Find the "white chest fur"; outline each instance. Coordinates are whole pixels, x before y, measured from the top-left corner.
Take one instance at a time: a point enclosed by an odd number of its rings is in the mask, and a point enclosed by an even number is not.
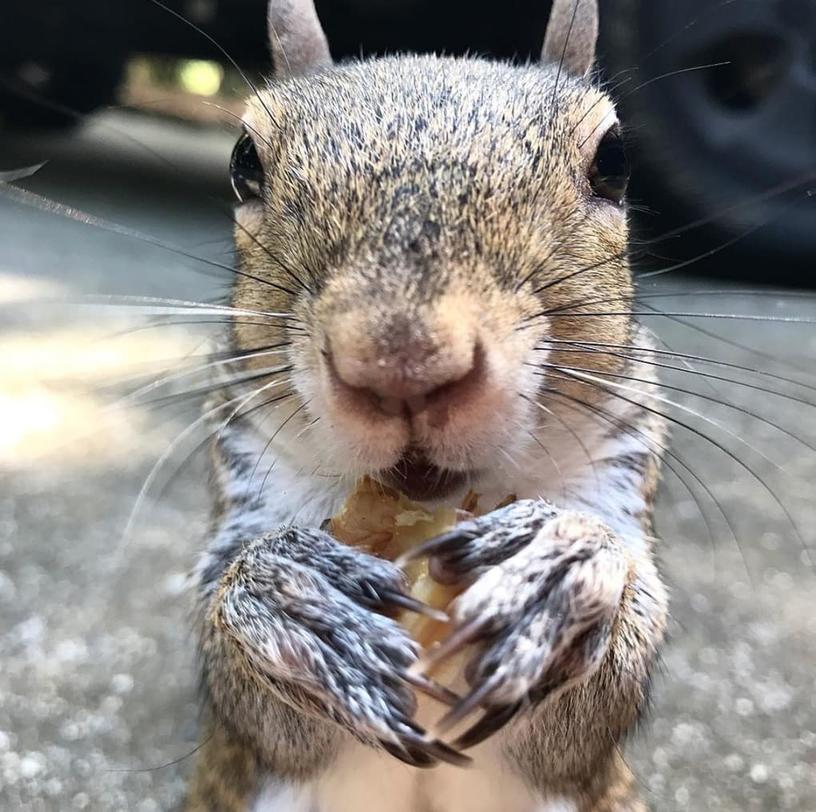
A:
[[[296,787],[281,784],[269,779],[257,798],[250,812],[575,812],[576,806],[567,799],[537,799],[495,754],[484,748],[476,754],[475,767],[464,769],[443,766],[427,771],[420,771],[402,764],[389,756],[379,754],[360,745],[353,745],[346,750],[330,771],[312,784]]]

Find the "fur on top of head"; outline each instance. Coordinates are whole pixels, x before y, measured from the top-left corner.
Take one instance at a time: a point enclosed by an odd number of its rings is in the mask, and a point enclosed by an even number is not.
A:
[[[413,469],[438,483],[497,465],[498,454],[518,457],[530,452],[543,415],[537,404],[543,386],[592,397],[578,382],[542,373],[541,361],[557,362],[561,351],[547,340],[628,342],[631,324],[625,315],[586,316],[594,310],[620,311],[632,285],[626,256],[627,228],[618,174],[624,170],[613,102],[586,79],[594,60],[597,20],[596,0],[556,0],[544,44],[542,64],[519,66],[470,58],[403,56],[334,65],[311,0],[272,0],[268,20],[276,76],[250,100],[232,173],[241,185],[236,242],[243,275],[236,278],[232,303],[247,310],[291,313],[284,322],[234,324],[233,339],[242,351],[285,343],[298,410],[281,430],[284,411],[257,420],[265,432],[318,461],[322,470],[351,475]],[[584,363],[598,370],[618,370],[619,360],[598,354]],[[618,306],[597,308],[583,303],[611,298]]]

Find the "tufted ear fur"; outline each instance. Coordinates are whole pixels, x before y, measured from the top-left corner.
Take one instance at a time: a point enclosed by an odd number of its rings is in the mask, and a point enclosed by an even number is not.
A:
[[[542,52],[542,61],[559,64],[568,73],[578,76],[585,76],[593,65],[598,34],[598,0],[554,0]]]
[[[270,0],[267,13],[268,32],[275,76],[281,78],[300,74],[331,64],[332,60],[326,38],[319,21],[313,0]]]

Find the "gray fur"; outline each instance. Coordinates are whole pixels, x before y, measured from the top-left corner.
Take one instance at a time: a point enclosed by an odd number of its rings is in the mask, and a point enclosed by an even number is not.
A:
[[[275,72],[278,77],[284,77],[302,74],[331,64],[331,57],[326,39],[321,27],[314,4],[311,0],[272,0],[269,5],[267,19],[269,39]]]
[[[542,53],[542,60],[560,65],[565,72],[578,76],[585,76],[593,65],[599,26],[597,0],[554,0]]]
[[[275,1],[268,12],[278,79],[251,101],[246,120],[264,169],[264,194],[238,209],[237,251],[246,274],[235,279],[232,304],[252,311],[292,313],[291,320],[232,325],[231,340],[241,350],[287,339],[294,409],[241,420],[218,432],[214,455],[217,526],[198,571],[202,667],[215,729],[257,768],[257,779],[317,792],[340,769],[340,789],[355,782],[358,765],[391,767],[375,760],[381,748],[420,767],[452,755],[413,722],[416,699],[405,671],[417,663],[418,647],[387,613],[405,585],[395,566],[347,548],[316,528],[337,509],[355,478],[395,466],[410,442],[420,446],[438,468],[466,471],[475,489],[508,486],[522,499],[458,528],[427,550],[439,575],[468,587],[454,605],[455,629],[437,657],[474,643],[466,675],[472,691],[448,716],[449,723],[476,707],[486,713],[461,746],[494,733],[491,770],[520,783],[536,800],[564,796],[581,812],[631,812],[639,808],[629,772],[617,756],[617,747],[640,713],[665,623],[666,595],[652,557],[651,511],[665,426],[635,402],[623,404],[602,388],[557,375],[535,376],[537,352],[547,340],[625,342],[635,334],[630,316],[552,316],[578,300],[630,296],[626,219],[622,207],[594,198],[588,179],[596,142],[615,118],[611,102],[583,78],[592,64],[598,23],[595,1],[556,0],[544,50],[547,66],[516,67],[469,59],[399,57],[334,67],[311,2]],[[354,361],[374,336],[377,348],[399,341],[399,323],[437,337],[441,353],[467,329],[482,342],[488,372],[463,408],[439,415],[362,414],[342,406],[322,364],[332,339]],[[596,353],[585,361],[601,374],[621,372],[621,359]],[[205,760],[224,787],[231,773],[219,746]],[[552,472],[531,439],[539,428],[559,467]],[[428,807],[410,799],[430,796],[424,783],[416,796],[396,799],[400,811]],[[190,807],[247,810],[246,794],[233,803]],[[253,477],[268,449],[269,477]],[[288,268],[305,283],[290,294]],[[568,408],[575,399],[589,401],[578,417]],[[546,420],[534,408],[546,390]],[[589,447],[582,450],[560,421]],[[551,480],[567,470],[560,491]],[[636,373],[651,381],[647,364]]]

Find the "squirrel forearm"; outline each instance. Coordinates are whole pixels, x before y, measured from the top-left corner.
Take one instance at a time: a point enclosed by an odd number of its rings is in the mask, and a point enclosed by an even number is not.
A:
[[[251,542],[219,543],[217,554],[209,554],[205,566],[200,569],[198,620],[202,682],[206,692],[214,730],[221,736],[248,743],[268,771],[281,776],[302,777],[316,771],[330,759],[335,747],[336,731],[329,724],[305,715],[282,698],[283,686],[275,686],[269,675],[262,672],[236,643],[224,623],[224,600],[229,590],[246,572],[259,545],[271,546],[274,542],[272,537]]]
[[[320,530],[291,527],[236,546],[234,558],[221,553],[223,564],[218,578],[212,555],[202,569],[201,640],[203,679],[215,720],[236,736],[249,743],[272,774],[302,780],[329,764],[342,740],[354,738],[367,745],[384,748],[410,763],[424,763],[433,758],[461,760],[460,755],[427,738],[412,720],[417,706],[409,672],[420,650],[404,628],[387,614],[407,600],[404,575],[394,564],[340,543]]]
[[[651,671],[664,635],[667,607],[666,591],[650,557],[630,562],[629,574],[612,631],[610,644],[599,667],[592,675],[541,704],[509,731],[506,746],[508,755],[536,788],[549,793],[560,793],[578,799],[577,812],[639,812],[646,809],[637,800],[638,793],[629,769],[620,754],[620,743],[645,708],[649,695]],[[542,758],[543,753],[559,753],[558,759]]]

